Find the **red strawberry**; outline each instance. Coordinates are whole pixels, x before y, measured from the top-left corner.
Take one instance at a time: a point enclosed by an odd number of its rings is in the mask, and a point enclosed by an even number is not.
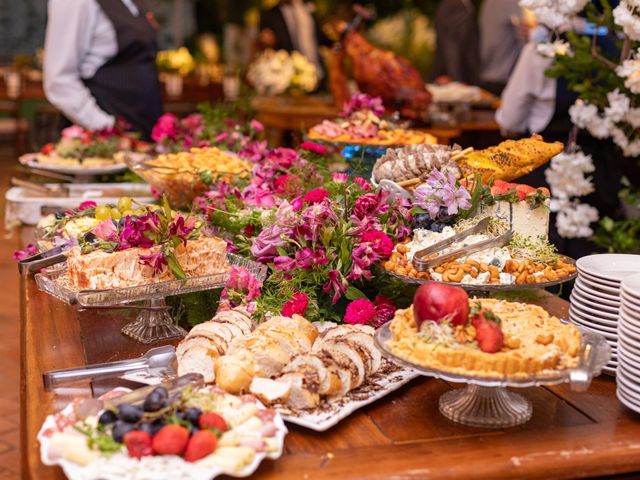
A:
[[[200,430],[191,437],[186,448],[184,455],[184,459],[189,462],[193,462],[205,457],[214,451],[217,446],[217,436],[209,430]]]
[[[476,326],[474,325],[476,329],[476,340],[480,349],[484,352],[489,353],[496,353],[502,348],[504,339],[503,333],[499,325],[493,321],[484,319],[484,321],[478,321]]]
[[[498,195],[508,193],[511,189],[516,187],[516,184],[511,183],[500,180],[495,180],[491,189],[491,195]]]
[[[123,442],[127,448],[129,455],[139,459],[143,456],[149,456],[153,455],[152,442],[152,436],[147,432],[139,430],[134,430],[126,433],[123,438]]]
[[[189,432],[186,428],[179,425],[170,424],[165,426],[153,437],[152,444],[153,449],[156,453],[163,454],[173,454],[177,455],[183,452],[189,440]]]
[[[483,314],[483,311],[481,311],[477,313],[472,315],[470,319],[472,325],[477,329],[479,325],[480,324],[487,321],[487,320]]]
[[[47,155],[51,153],[54,149],[54,144],[50,143],[48,143],[43,146],[42,145],[41,152],[42,154]]]
[[[205,412],[200,416],[199,421],[199,427],[202,429],[216,429],[222,432],[226,432],[228,428],[226,422],[223,417],[215,413],[211,412]]]

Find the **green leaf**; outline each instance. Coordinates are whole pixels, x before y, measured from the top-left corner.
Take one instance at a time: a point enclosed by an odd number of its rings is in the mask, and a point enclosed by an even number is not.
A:
[[[347,289],[345,294],[346,298],[350,300],[354,300],[362,298],[367,298],[367,296],[360,290],[352,285],[350,285]]]
[[[187,278],[186,274],[183,270],[176,258],[174,252],[169,252],[171,253],[166,254],[168,265],[177,279],[182,280]]]

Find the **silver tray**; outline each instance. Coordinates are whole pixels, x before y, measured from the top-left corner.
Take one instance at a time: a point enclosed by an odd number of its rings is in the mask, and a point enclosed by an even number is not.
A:
[[[468,291],[484,291],[488,292],[495,291],[505,291],[522,290],[536,288],[545,288],[557,285],[574,280],[577,276],[577,271],[570,275],[559,280],[536,283],[526,284],[467,284],[452,282],[445,282],[433,280],[422,279],[400,274],[388,270],[381,267],[384,272],[389,275],[402,281],[407,284],[419,285],[428,281],[431,281],[448,285],[460,287]],[[575,266],[576,261],[569,257],[563,256],[566,262]]]
[[[508,391],[506,387],[523,388],[559,384],[569,382],[574,390],[585,391],[590,384],[591,378],[600,375],[611,355],[611,348],[603,336],[589,330],[577,327],[582,335],[584,348],[591,347],[591,358],[588,364],[588,375],[578,375],[580,368],[553,370],[542,372],[536,376],[490,378],[452,373],[415,364],[395,355],[385,344],[393,337],[389,322],[377,330],[374,338],[376,344],[386,357],[401,366],[410,368],[423,375],[441,379],[449,382],[467,384],[466,388],[451,390],[442,395],[439,401],[440,412],[452,421],[472,426],[486,428],[503,428],[519,425],[528,421],[532,414],[532,404],[521,395]]]

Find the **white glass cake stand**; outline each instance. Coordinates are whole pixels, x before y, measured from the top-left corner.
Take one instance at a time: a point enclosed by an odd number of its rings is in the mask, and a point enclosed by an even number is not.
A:
[[[389,322],[377,330],[375,337],[376,344],[386,357],[400,365],[412,368],[423,375],[437,378],[454,383],[467,383],[466,387],[445,392],[439,399],[439,410],[447,418],[455,422],[475,427],[492,428],[504,428],[516,426],[527,422],[531,417],[533,411],[531,402],[522,395],[509,391],[506,387],[522,388],[557,384],[569,382],[574,391],[585,391],[589,386],[593,377],[599,375],[603,366],[607,364],[611,354],[611,349],[604,337],[588,330],[580,329],[583,339],[583,362],[577,368],[552,371],[534,376],[519,378],[486,378],[457,374],[428,368],[415,364],[395,355],[386,345],[393,337]]]
[[[141,312],[134,321],[124,326],[121,331],[139,342],[147,344],[170,338],[182,337],[187,333],[183,328],[179,327],[171,316],[164,297],[190,293],[224,287],[229,279],[229,272],[169,281],[132,287],[103,290],[79,290],[70,283],[67,267],[42,271],[35,275],[36,283],[41,290],[66,303],[86,308],[139,308]],[[234,254],[227,254],[230,266],[244,267],[260,281],[265,279],[267,270],[266,266]],[[128,304],[143,301],[144,306],[132,306]]]

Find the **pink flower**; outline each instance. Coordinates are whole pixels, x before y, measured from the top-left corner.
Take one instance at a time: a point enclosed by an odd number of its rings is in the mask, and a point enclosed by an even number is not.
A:
[[[386,258],[390,257],[393,251],[394,247],[393,241],[382,231],[372,229],[363,233],[360,240],[364,243],[370,243],[374,252],[382,258]]]
[[[150,193],[153,198],[157,200],[161,199],[162,197],[161,193],[155,187],[151,186],[150,189]]]
[[[20,261],[35,255],[38,253],[38,248],[33,244],[29,244],[22,250],[18,250],[13,253],[13,260]]]
[[[91,231],[95,235],[100,239],[106,241],[112,242],[117,241],[118,237],[117,233],[117,229],[114,223],[111,219],[106,219],[97,224]]]
[[[349,177],[350,176],[346,173],[344,173],[336,172],[332,174],[332,180],[337,183],[346,183]]]
[[[313,253],[313,257],[314,265],[318,266],[322,266],[327,264],[329,261],[329,259],[324,249],[319,249],[314,252]]]
[[[273,259],[274,267],[277,270],[287,272],[295,269],[297,265],[296,260],[290,257],[286,256],[278,256]]]
[[[375,324],[374,323],[375,328],[378,328],[393,318],[397,309],[396,305],[388,298],[383,295],[376,295],[374,304],[375,302],[377,316]]]
[[[268,153],[267,159],[271,161],[279,168],[285,170],[290,168],[293,164],[293,163],[299,159],[299,157],[296,151],[292,149],[288,148],[281,147],[275,149]]]
[[[148,266],[152,268],[154,273],[158,273],[162,271],[168,264],[167,258],[160,248],[157,251],[148,255],[139,255],[139,262],[144,265]]]
[[[348,280],[358,280],[364,277],[364,278],[368,279],[372,278],[372,272],[368,269],[380,259],[380,257],[373,249],[369,243],[363,243],[352,250],[352,268],[347,277]]]
[[[367,299],[361,298],[353,301],[347,306],[344,318],[345,323],[353,325],[359,324],[366,325],[371,323],[376,317],[376,308],[374,304]]]
[[[286,197],[297,196],[301,193],[303,189],[302,180],[297,175],[293,174],[286,174],[277,178],[274,183],[275,191],[278,194]]]
[[[356,200],[353,210],[353,215],[358,219],[363,219],[370,216],[375,216],[387,213],[389,209],[389,205],[385,202],[388,192],[380,191],[380,194],[371,193],[367,193]]]
[[[304,198],[304,202],[312,204],[315,203],[321,203],[324,199],[329,197],[329,192],[322,188],[317,188],[309,191],[305,194]]]
[[[322,145],[313,142],[305,141],[300,146],[301,149],[310,152],[323,156],[327,156],[328,152],[327,148]]]
[[[178,120],[175,115],[168,113],[161,116],[153,127],[151,136],[154,141],[161,144],[164,140],[175,140],[178,133]]]
[[[257,261],[264,263],[268,263],[278,256],[278,248],[283,248],[287,245],[288,239],[292,234],[291,229],[282,227],[277,225],[273,225],[263,229],[258,236],[254,238],[250,251]]]
[[[303,199],[300,197],[294,197],[290,202],[290,204],[295,212],[297,212],[301,210],[303,206]]]
[[[84,201],[78,206],[77,211],[78,212],[84,211],[84,210],[95,207],[97,206],[96,202],[92,201],[88,200],[90,201]]]
[[[223,142],[227,140],[229,136],[230,135],[226,132],[223,132],[219,134],[214,138],[214,143],[218,144]]]
[[[67,139],[73,139],[82,137],[82,135],[86,132],[83,128],[78,125],[73,124],[75,125],[73,125],[62,130],[62,138]]]
[[[353,180],[354,184],[358,185],[359,187],[365,191],[367,191],[372,190],[372,185],[363,178],[359,176],[355,176]]]
[[[312,250],[306,247],[297,251],[295,255],[295,258],[298,268],[305,270],[309,270],[313,267],[314,263],[314,255]]]
[[[244,146],[244,147],[238,154],[239,156],[248,160],[252,162],[259,162],[267,155],[268,151],[267,142],[265,141],[261,141],[259,142],[251,142]]]
[[[182,215],[178,215],[171,223],[169,226],[169,234],[172,236],[176,236],[182,240],[186,244],[187,237],[189,236],[195,227],[195,217],[188,217],[185,221],[185,217]]]
[[[254,130],[258,132],[260,132],[264,131],[264,125],[260,122],[254,119],[253,118],[250,122],[250,127]]]
[[[304,315],[307,309],[309,304],[308,295],[303,293],[297,293],[292,296],[292,299],[286,302],[282,307],[281,314],[286,317],[291,317],[295,314]]]
[[[221,294],[219,310],[227,310],[237,306],[246,304],[259,296],[261,292],[262,284],[251,272],[244,267],[232,266],[229,272],[229,279]]]
[[[193,136],[197,136],[203,132],[205,126],[204,123],[204,117],[200,114],[191,114],[183,119],[180,123],[181,127],[185,130],[187,135]]]
[[[329,280],[323,285],[323,289],[325,293],[329,294],[333,291],[332,303],[334,304],[338,301],[340,297],[346,293],[346,282],[338,270],[332,270],[328,272],[328,276]]]
[[[370,111],[377,116],[381,116],[385,110],[381,97],[372,97],[363,93],[358,93],[351,97],[348,103],[344,105],[341,115],[347,117],[356,112],[361,111]]]

